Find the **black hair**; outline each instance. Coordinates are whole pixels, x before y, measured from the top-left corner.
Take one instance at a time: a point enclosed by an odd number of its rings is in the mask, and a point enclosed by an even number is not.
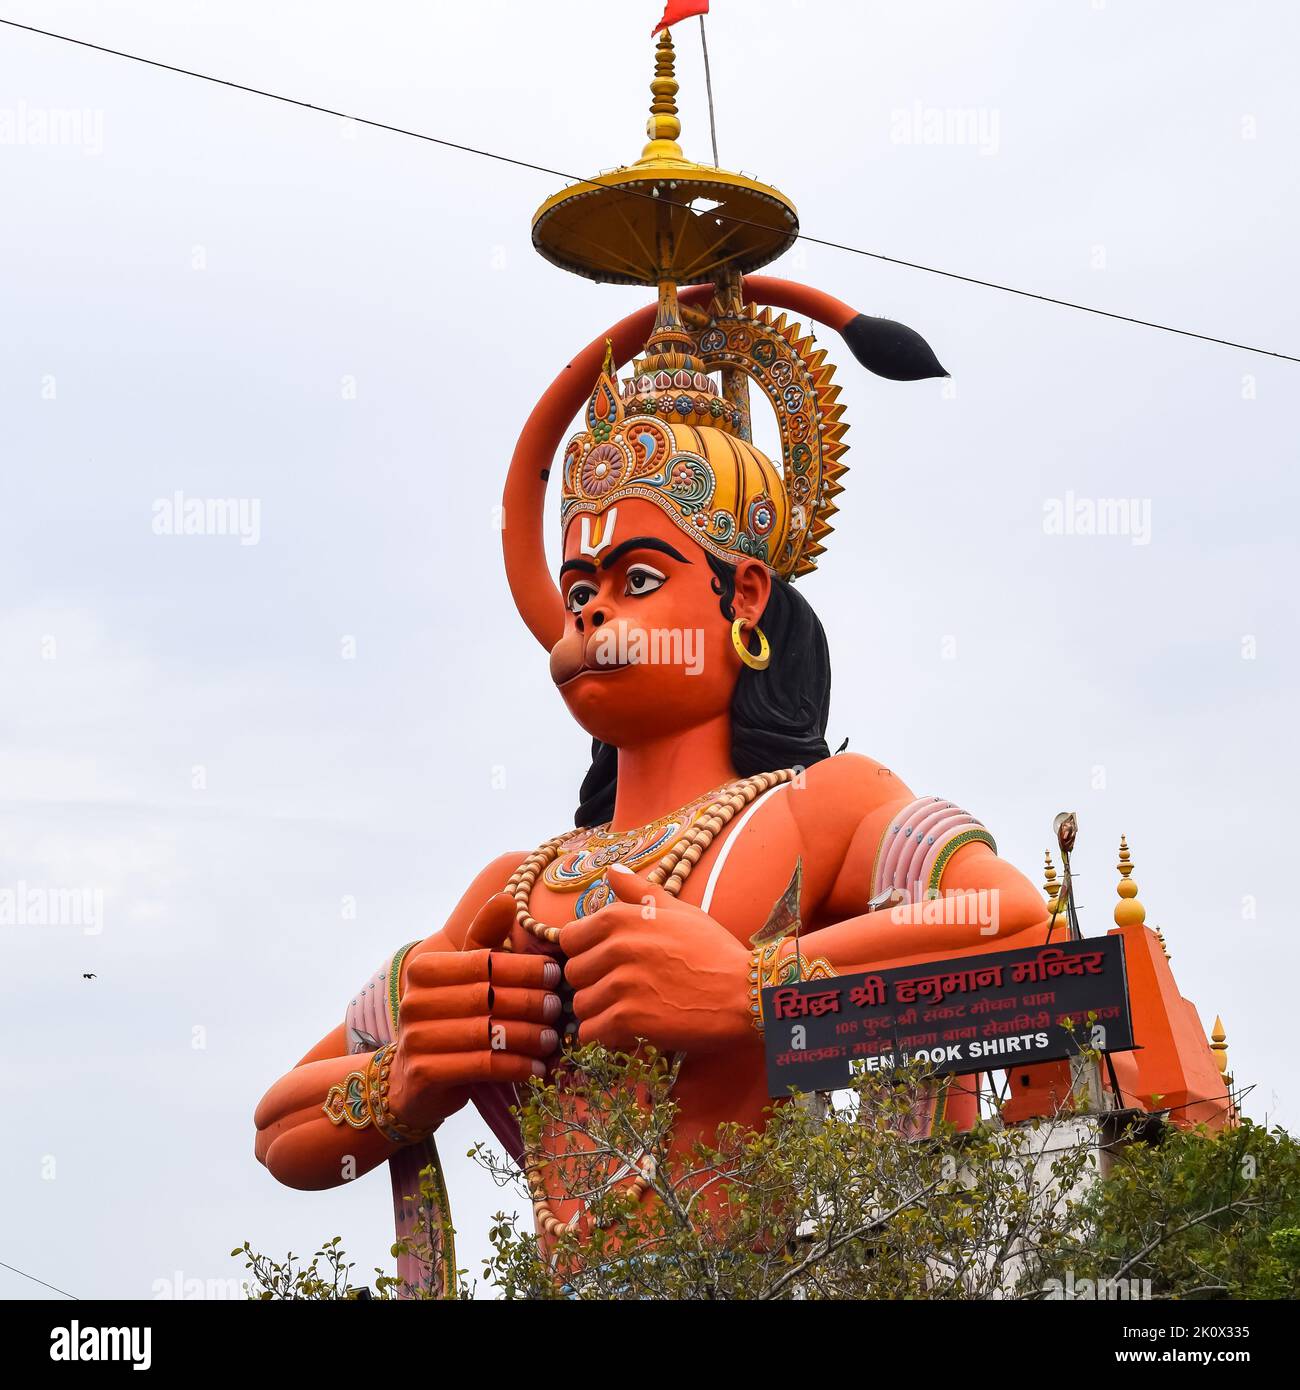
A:
[[[760,622],[772,650],[769,665],[761,671],[743,666],[732,698],[732,762],[742,777],[794,766],[806,767],[830,756],[825,737],[829,708],[831,673],[828,643],[820,621],[805,599],[786,581],[774,576],[770,597]],[[593,738],[593,761],[582,783],[574,824],[581,827],[603,824],[612,818],[617,786],[617,749]],[[735,568],[706,552],[714,577],[712,584],[725,619],[734,622]]]

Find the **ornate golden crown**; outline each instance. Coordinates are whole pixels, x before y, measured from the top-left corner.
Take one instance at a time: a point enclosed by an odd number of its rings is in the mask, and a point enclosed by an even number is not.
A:
[[[668,343],[661,328],[620,388],[608,359],[586,408],[586,428],[566,446],[562,474],[562,525],[580,511],[599,515],[627,496],[650,500],[703,548],[731,562],[747,556],[761,560],[784,579],[811,573],[821,553],[842,484],[845,425],[831,366],[797,326],[748,306],[726,313],[716,300],[694,333],[677,329]],[[735,389],[737,373],[760,386],[775,411],[782,444],[780,468],[752,444],[746,392]],[[721,373],[722,390],[710,373]]]

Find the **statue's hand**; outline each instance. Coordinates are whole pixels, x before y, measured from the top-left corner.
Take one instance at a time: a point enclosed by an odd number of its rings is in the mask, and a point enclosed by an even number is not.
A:
[[[462,951],[431,951],[415,956],[409,965],[399,1013],[398,1043],[389,1084],[389,1100],[395,1116],[414,1128],[431,1128],[465,1102],[467,1086],[481,1081],[520,1082],[545,1073],[544,1059],[556,1050],[560,1039],[553,1025],[560,1016],[560,966],[544,956],[516,954],[500,950],[516,918],[513,898],[504,893],[493,896],[474,919]]]
[[[608,880],[617,900],[561,929],[560,946],[567,958],[564,977],[575,990],[572,1007],[580,1022],[579,1039],[627,1051],[641,1038],[665,1052],[717,1049],[753,1034],[747,1015],[748,951],[733,935],[701,909],[683,903],[618,864],[609,871]]]

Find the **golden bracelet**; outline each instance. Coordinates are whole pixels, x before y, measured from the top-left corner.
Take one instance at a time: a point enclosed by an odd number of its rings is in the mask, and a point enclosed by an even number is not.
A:
[[[751,956],[749,974],[749,1006],[752,1026],[761,1034],[765,1031],[760,994],[763,989],[805,981],[822,980],[835,977],[836,971],[825,958],[801,958],[797,939],[786,936],[756,947]],[[785,959],[781,959],[781,949],[789,943],[795,948]]]
[[[373,1054],[365,1070],[352,1071],[341,1082],[329,1088],[322,1110],[335,1126],[346,1124],[356,1130],[374,1126],[393,1143],[405,1144],[424,1139],[431,1131],[414,1129],[401,1122],[390,1109],[388,1099],[388,1085],[396,1043],[389,1043]]]
[[[779,969],[779,953],[787,938],[779,938],[775,941],[756,946],[751,956],[749,972],[749,1007],[752,1025],[761,1035],[764,1031],[764,1022],[762,1014],[761,995],[762,989],[782,982],[775,977]]]

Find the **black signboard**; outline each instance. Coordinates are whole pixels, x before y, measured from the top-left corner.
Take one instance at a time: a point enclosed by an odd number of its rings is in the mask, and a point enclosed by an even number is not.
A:
[[[965,957],[762,989],[769,1095],[786,1096],[792,1087],[806,1093],[846,1087],[852,1064],[881,1071],[917,1061],[936,1074],[973,1073],[1071,1057],[1087,1046],[1107,1053],[1134,1050],[1122,937],[1111,935],[1048,946]]]

